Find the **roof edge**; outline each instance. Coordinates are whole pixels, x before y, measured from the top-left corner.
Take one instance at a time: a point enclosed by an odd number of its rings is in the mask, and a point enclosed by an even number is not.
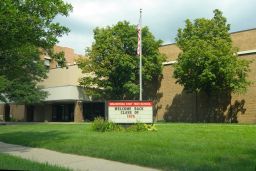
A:
[[[256,30],[256,28],[250,28],[252,29],[247,29],[233,32],[230,32],[231,36],[233,34],[249,31]],[[173,43],[168,43],[160,45],[160,47],[172,45],[175,45],[177,43],[175,42]]]
[[[256,28],[250,28],[252,29],[247,29],[233,32],[229,33],[231,34],[236,34],[237,33],[249,31],[256,30]]]
[[[175,42],[173,43],[168,43],[160,45],[160,47],[172,45],[175,45],[177,43]]]

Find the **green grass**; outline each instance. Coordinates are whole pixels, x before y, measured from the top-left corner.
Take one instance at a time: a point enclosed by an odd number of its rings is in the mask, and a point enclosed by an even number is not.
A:
[[[134,164],[168,170],[255,170],[256,164],[256,125],[239,125],[217,124],[163,124],[157,125],[158,132],[108,132],[104,133],[92,131],[89,124],[74,124],[70,125],[52,124],[39,124],[37,125],[13,125],[0,127],[0,141],[28,146],[45,148],[63,152],[103,158]]]
[[[38,163],[34,162],[24,159],[18,158],[20,157],[11,156],[6,154],[0,153],[0,169],[3,170],[22,170],[39,171],[68,171],[68,169],[66,169],[56,166],[54,166],[47,164]]]

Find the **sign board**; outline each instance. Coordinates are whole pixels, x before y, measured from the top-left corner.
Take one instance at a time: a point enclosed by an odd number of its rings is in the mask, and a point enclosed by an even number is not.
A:
[[[109,101],[107,102],[108,112],[108,120],[113,122],[116,123],[134,123],[138,122],[143,123],[153,123],[153,102],[151,101]]]

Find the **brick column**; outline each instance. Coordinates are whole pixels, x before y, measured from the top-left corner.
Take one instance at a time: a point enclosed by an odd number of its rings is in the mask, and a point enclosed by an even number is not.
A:
[[[75,102],[74,115],[74,122],[83,122],[84,121],[83,114],[83,105],[82,101],[77,101]]]
[[[4,108],[5,110],[5,105],[4,104],[0,104],[0,121],[4,121],[5,120],[4,115],[5,115],[5,111]]]

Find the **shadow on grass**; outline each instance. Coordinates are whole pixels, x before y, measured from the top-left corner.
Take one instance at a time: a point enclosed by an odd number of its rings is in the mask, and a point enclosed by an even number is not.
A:
[[[7,143],[16,144],[33,147],[38,147],[47,145],[47,143],[53,143],[57,144],[57,143],[65,140],[69,138],[69,137],[65,132],[59,131],[45,131],[41,132],[37,131],[38,132],[28,131],[15,131],[17,132],[0,133],[0,141]]]

